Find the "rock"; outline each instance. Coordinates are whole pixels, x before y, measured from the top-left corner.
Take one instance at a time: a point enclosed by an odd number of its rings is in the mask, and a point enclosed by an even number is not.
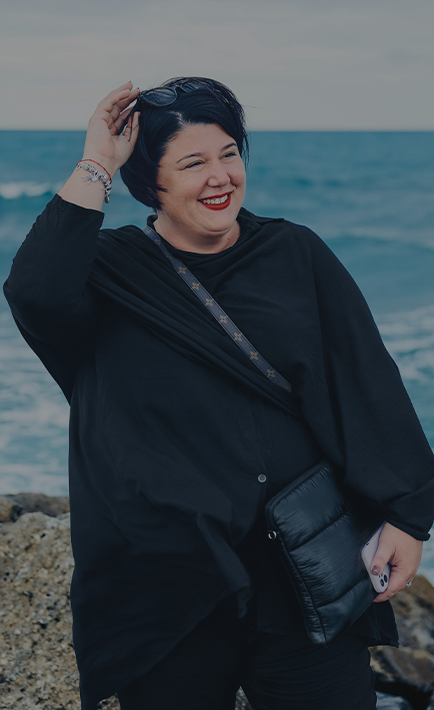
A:
[[[16,521],[23,511],[23,508],[15,501],[11,497],[5,496],[0,496],[0,523],[12,522]]]
[[[243,689],[242,691],[241,687],[237,693],[235,705],[235,710],[252,710],[252,708],[245,695]]]
[[[39,512],[22,514],[15,523],[9,522],[0,526],[0,710],[33,710],[37,707],[46,710],[80,710],[79,680],[72,643],[72,618],[69,601],[69,590],[73,567],[73,561],[70,543],[69,515],[54,518]],[[100,710],[119,710],[119,702],[113,697],[99,703]],[[241,690],[237,697],[236,710],[252,710]]]
[[[0,496],[0,523],[0,547],[0,710],[35,710],[80,710],[78,676],[72,644],[72,621],[69,600],[69,588],[73,565],[69,534],[69,503],[66,497],[51,497],[40,494],[22,494]],[[379,710],[434,709],[434,589],[424,577],[417,575],[411,587],[401,592],[392,600],[401,641],[401,648],[379,647],[371,649],[372,665],[376,678]],[[235,710],[252,710],[241,689],[237,695]],[[115,697],[100,702],[99,707],[109,710],[120,710]],[[44,508],[44,512],[25,512],[29,510]]]
[[[394,609],[400,640],[400,648],[381,646],[371,649],[371,664],[376,676],[376,688],[387,693],[404,696],[415,706],[424,708],[434,690],[434,588],[424,576],[416,575],[411,587],[402,590],[391,601]]]
[[[60,520],[39,512],[21,515],[17,522],[3,524],[0,528],[0,576],[1,584],[0,605],[1,629],[0,638],[0,708],[8,710],[32,710],[36,707],[70,710],[80,710],[78,676],[72,644],[69,589],[73,565],[69,534],[69,515]]]
[[[392,605],[395,613],[401,644],[407,647],[417,649],[423,649],[434,655],[434,588],[428,580],[421,575],[417,575],[410,587],[403,590],[392,599]]]
[[[22,508],[22,512],[26,513],[37,512],[41,512],[51,517],[55,517],[69,512],[69,498],[66,496],[50,496],[40,493],[29,493],[8,494],[3,496]]]
[[[412,710],[412,706],[404,698],[377,692],[377,710]]]
[[[376,660],[380,661],[381,665],[380,675],[384,676],[383,680],[392,681],[396,680],[405,681],[408,685],[412,686],[419,691],[430,695],[433,690],[434,674],[434,658],[428,651],[421,649],[414,649],[403,646],[399,648],[389,647],[384,647],[376,654]]]

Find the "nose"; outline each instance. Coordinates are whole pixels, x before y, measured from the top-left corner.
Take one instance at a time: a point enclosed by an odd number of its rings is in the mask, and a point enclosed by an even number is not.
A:
[[[218,161],[214,161],[210,166],[209,174],[207,182],[210,187],[220,187],[228,185],[230,182],[230,178],[224,166]]]

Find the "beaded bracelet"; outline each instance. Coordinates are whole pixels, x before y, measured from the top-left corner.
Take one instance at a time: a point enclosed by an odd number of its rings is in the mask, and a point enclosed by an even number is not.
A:
[[[112,185],[112,180],[109,173],[103,168],[104,172],[102,172],[94,165],[84,160],[82,160],[77,163],[75,170],[82,168],[89,172],[91,174],[82,178],[86,182],[96,182],[98,179],[101,183],[101,188],[105,193],[105,203],[109,203],[109,198]],[[92,161],[100,167],[104,167],[94,161]]]

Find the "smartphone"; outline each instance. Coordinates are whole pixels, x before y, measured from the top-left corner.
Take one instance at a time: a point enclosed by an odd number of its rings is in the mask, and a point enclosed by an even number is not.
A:
[[[370,577],[374,590],[379,593],[383,592],[388,588],[391,568],[388,562],[381,575],[376,575],[372,574],[371,569],[372,562],[378,547],[380,535],[385,523],[383,523],[378,529],[364,544],[361,549],[361,556]]]

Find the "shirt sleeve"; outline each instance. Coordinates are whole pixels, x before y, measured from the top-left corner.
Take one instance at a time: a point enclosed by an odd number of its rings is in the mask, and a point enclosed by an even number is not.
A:
[[[10,274],[4,286],[4,292],[19,327],[32,338],[44,343],[59,344],[76,343],[86,337],[94,325],[98,310],[98,300],[87,282],[92,264],[95,258],[98,235],[103,219],[103,213],[80,207],[55,196],[36,221],[15,257]]]
[[[386,350],[367,304],[356,284],[343,266],[326,245],[315,235],[311,233],[311,255],[314,274],[322,343],[322,359],[331,407],[343,442],[346,484],[361,499],[379,508],[387,521],[418,539],[426,540],[434,518],[434,456],[403,384],[397,367]]]

